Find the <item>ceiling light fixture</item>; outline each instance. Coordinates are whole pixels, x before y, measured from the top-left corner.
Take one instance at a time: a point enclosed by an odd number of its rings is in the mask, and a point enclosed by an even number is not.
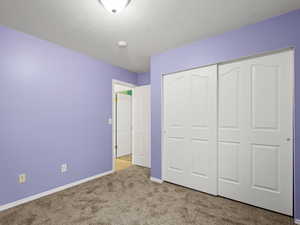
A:
[[[126,41],[118,41],[118,43],[117,43],[119,48],[126,48],[128,45]]]
[[[132,0],[99,0],[102,5],[103,5],[105,9],[109,11],[111,13],[115,14],[120,12],[126,8],[130,2]]]

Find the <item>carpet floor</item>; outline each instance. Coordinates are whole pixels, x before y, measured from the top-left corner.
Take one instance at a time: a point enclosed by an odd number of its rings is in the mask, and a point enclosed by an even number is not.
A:
[[[199,192],[179,186],[164,182],[163,184],[152,183],[149,179],[149,170],[141,167],[133,166],[132,167],[115,173],[45,197],[0,213],[0,225],[289,225],[293,224],[292,219],[286,216],[219,197],[215,197]]]

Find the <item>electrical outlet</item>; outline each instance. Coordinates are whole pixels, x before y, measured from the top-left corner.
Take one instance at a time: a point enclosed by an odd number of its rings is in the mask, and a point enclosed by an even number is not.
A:
[[[25,174],[20,174],[19,177],[19,183],[22,184],[26,182],[26,174],[24,173]]]
[[[108,118],[108,124],[111,125],[112,123],[112,118]]]
[[[67,172],[68,169],[67,164],[62,164],[61,167],[61,173],[63,173]]]

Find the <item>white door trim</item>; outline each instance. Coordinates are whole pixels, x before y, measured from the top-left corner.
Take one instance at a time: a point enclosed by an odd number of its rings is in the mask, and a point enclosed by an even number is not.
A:
[[[136,85],[122,81],[116,80],[117,79],[112,79],[112,119],[111,117],[112,121],[112,171],[115,172],[115,167],[116,167],[115,163],[115,159],[116,155],[115,154],[116,136],[115,131],[116,124],[115,117],[116,119],[116,115],[115,106],[116,108],[115,100],[114,85],[118,85],[126,86],[133,89],[137,86]],[[131,132],[132,142],[133,140],[132,130]],[[132,109],[133,111],[133,108]],[[132,121],[131,122],[132,124]]]

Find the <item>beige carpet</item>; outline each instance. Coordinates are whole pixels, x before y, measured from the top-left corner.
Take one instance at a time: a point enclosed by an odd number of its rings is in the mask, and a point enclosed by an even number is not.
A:
[[[132,167],[64,191],[0,213],[0,225],[116,225],[224,225],[288,225],[292,224],[292,219],[288,217],[233,201],[227,199],[215,197],[202,193],[168,183],[158,184],[154,183],[149,180],[149,173],[148,169],[132,166]]]

